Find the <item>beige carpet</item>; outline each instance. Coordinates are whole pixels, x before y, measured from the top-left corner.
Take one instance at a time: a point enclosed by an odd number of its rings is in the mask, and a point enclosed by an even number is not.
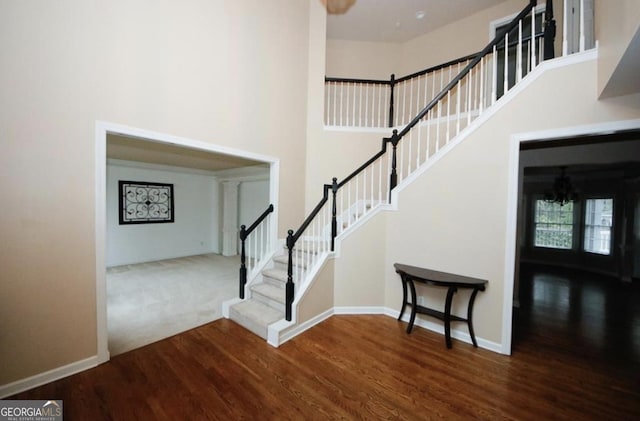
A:
[[[148,344],[215,320],[221,317],[222,302],[236,296],[238,291],[239,256],[225,257],[214,254],[202,255],[107,268],[107,284],[108,345],[111,356],[116,355]]]

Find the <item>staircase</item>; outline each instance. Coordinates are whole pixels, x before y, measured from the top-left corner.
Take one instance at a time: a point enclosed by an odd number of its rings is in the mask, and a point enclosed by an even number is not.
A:
[[[543,34],[523,33],[523,22],[531,22],[536,1],[532,0],[481,52],[448,64],[447,68],[438,67],[431,75],[427,70],[410,76],[418,79],[416,84],[408,77],[398,80],[410,83],[411,90],[417,84],[417,97],[422,97],[419,87],[435,86],[438,75],[441,89],[410,122],[395,129],[390,137],[383,139],[381,150],[341,182],[334,177],[331,184],[325,184],[322,198],[297,230],[288,230],[284,254],[281,249],[260,264],[255,264],[248,285],[246,270],[240,269],[240,298],[229,304],[224,315],[265,339],[269,339],[269,325],[277,326],[279,331],[295,324],[296,320],[294,301],[303,295],[326,258],[334,252],[336,238],[357,227],[359,222],[368,215],[390,204],[391,191],[399,184],[411,182],[413,175],[434,157],[446,152],[448,146],[480,116],[498,100],[496,84],[506,93],[550,54],[548,50],[542,51],[537,46]],[[509,82],[508,69],[504,63],[504,86],[497,80],[498,50],[507,58],[512,54],[518,70],[513,83]],[[244,267],[244,241],[254,228],[261,224],[266,211],[247,231],[242,225],[240,235],[242,242],[242,266]],[[389,122],[393,120],[394,101],[392,77]],[[364,90],[372,81],[363,81]],[[259,255],[269,255],[267,249]],[[244,300],[245,289],[249,296]],[[353,78],[348,83],[358,83]]]
[[[288,259],[286,255],[282,254],[273,258],[273,268],[263,269],[260,273],[261,277],[261,281],[253,284],[249,287],[251,298],[238,303],[231,306],[229,310],[229,318],[262,338],[267,339],[268,327],[269,325],[285,318],[285,285],[287,281],[287,271]]]

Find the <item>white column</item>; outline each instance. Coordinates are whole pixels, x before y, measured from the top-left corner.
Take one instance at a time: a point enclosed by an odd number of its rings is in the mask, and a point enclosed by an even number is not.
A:
[[[239,230],[238,223],[238,192],[239,182],[235,181],[226,181],[222,183],[223,189],[223,227],[222,232],[223,236],[222,253],[225,256],[233,256],[238,254],[238,234]]]

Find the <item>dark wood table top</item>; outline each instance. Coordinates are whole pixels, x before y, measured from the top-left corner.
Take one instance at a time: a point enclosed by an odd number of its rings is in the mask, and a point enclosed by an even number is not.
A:
[[[473,288],[481,290],[484,290],[488,281],[486,280],[459,275],[422,268],[399,263],[395,263],[394,266],[397,273],[409,275],[413,280],[435,285],[449,287],[454,286],[462,288]]]

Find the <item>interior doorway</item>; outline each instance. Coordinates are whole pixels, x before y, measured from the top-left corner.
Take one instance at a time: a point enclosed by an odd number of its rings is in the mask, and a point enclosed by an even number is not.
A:
[[[103,362],[109,360],[109,331],[107,321],[107,298],[106,269],[108,265],[108,259],[113,260],[113,256],[108,249],[107,237],[113,238],[114,234],[112,221],[114,209],[107,209],[108,182],[112,182],[112,174],[108,174],[108,160],[116,160],[120,163],[125,162],[141,162],[149,174],[160,174],[187,168],[200,176],[214,178],[219,181],[239,177],[238,172],[240,168],[260,167],[268,173],[269,200],[273,203],[277,212],[278,182],[278,160],[272,157],[215,145],[204,142],[109,123],[99,122],[96,127],[96,276],[98,361]],[[208,244],[211,251],[219,251],[223,239],[209,239],[210,243],[205,245],[208,235],[190,238],[187,234],[183,240],[176,239],[177,232],[189,229],[183,227],[169,236],[165,243],[188,243],[187,247],[180,249],[187,255],[193,255],[193,250],[205,250]],[[172,262],[171,253],[176,253],[175,244],[164,245],[153,237],[149,242],[160,258],[154,261]],[[187,222],[195,216],[188,210],[190,205],[184,201],[180,208],[176,202],[176,220],[173,228],[178,228],[178,221]],[[128,231],[126,235],[155,235],[148,225],[141,224]],[[183,187],[175,191],[175,197],[181,200],[190,193],[191,187]],[[164,227],[154,232],[166,231],[171,224],[155,224],[156,227]],[[221,199],[220,191],[213,193],[215,200]],[[135,265],[134,260],[118,266]],[[221,219],[222,215],[212,212],[213,217]],[[143,253],[142,260],[148,260],[150,255]],[[112,146],[109,139],[119,139]],[[221,225],[219,221],[212,221],[212,225]],[[274,217],[271,224],[275,225],[278,218]],[[275,235],[275,227],[269,231]],[[219,177],[212,177],[213,172]],[[206,255],[211,253],[194,253]]]
[[[510,343],[516,325],[513,316],[516,312],[531,315],[536,306],[535,299],[545,300],[553,290],[548,284],[549,279],[560,279],[553,273],[545,275],[543,268],[550,267],[571,274],[585,273],[599,279],[607,279],[622,288],[636,289],[640,279],[634,278],[632,267],[636,267],[637,254],[632,250],[636,241],[637,181],[640,174],[640,120],[625,121],[563,129],[556,132],[530,133],[513,136],[512,155],[517,165],[517,182],[512,185],[513,208],[515,219],[513,227],[514,238],[514,264],[513,291],[506,284],[505,310],[512,322],[505,320]],[[567,174],[579,200],[572,202],[572,210],[565,216],[558,214],[560,221],[542,220],[539,203],[552,203],[550,194],[562,172]],[[581,284],[579,277],[565,277],[560,282],[565,282],[564,294],[555,298],[566,304],[573,300],[572,305],[556,312],[565,316],[583,318],[584,324],[579,329],[588,329],[588,319],[594,316],[581,312],[590,306],[581,302],[588,295],[593,302],[593,293],[578,295],[572,292]],[[613,305],[609,298],[605,298],[605,287],[596,292],[600,301]],[[589,209],[601,211],[595,223]],[[593,231],[608,231],[594,241]],[[620,296],[619,290],[606,293],[610,297]],[[547,309],[541,312],[550,316],[554,311]],[[608,317],[603,309],[598,317]],[[577,332],[568,330],[565,334],[572,335]],[[557,233],[549,236],[548,228]],[[558,208],[570,207],[557,204]],[[524,303],[530,308],[521,308]]]

